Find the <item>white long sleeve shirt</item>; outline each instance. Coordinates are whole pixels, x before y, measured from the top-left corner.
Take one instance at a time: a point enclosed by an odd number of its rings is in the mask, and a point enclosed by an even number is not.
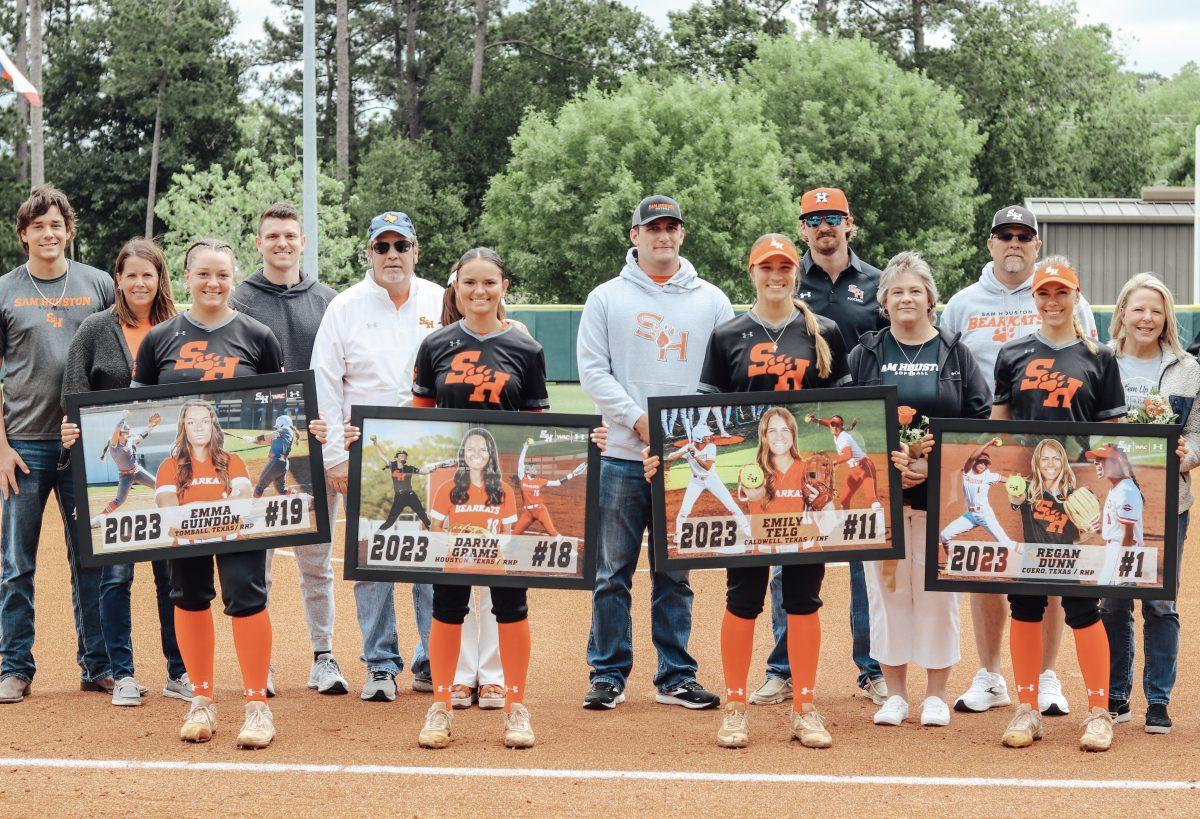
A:
[[[327,307],[316,337],[311,362],[315,374],[319,408],[329,424],[328,442],[323,449],[325,467],[332,467],[349,459],[343,444],[342,429],[349,418],[352,405],[400,406],[411,401],[412,376],[417,350],[422,340],[440,326],[444,288],[414,275],[408,300],[398,310],[384,288],[377,284],[369,271],[363,280],[339,294]]]

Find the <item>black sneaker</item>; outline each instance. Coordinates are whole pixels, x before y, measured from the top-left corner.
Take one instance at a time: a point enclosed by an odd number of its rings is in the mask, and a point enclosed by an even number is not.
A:
[[[594,683],[585,695],[583,702],[583,708],[591,710],[613,710],[617,705],[625,700],[623,692],[610,682],[601,680]]]
[[[1155,703],[1151,703],[1148,707],[1145,720],[1145,732],[1153,734],[1165,734],[1170,732],[1172,728],[1172,722],[1168,714],[1167,707],[1165,704]]]
[[[698,710],[717,708],[720,704],[720,697],[706,690],[696,680],[689,680],[675,688],[658,692],[655,699],[658,703],[678,705],[691,709]]]
[[[1114,724],[1118,724],[1131,721],[1131,713],[1128,701],[1120,701],[1110,698],[1108,702],[1108,710]]]

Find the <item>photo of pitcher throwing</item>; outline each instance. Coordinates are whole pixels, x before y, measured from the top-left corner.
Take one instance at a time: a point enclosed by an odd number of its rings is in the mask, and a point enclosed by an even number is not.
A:
[[[838,503],[843,510],[849,510],[853,499],[860,488],[864,488],[871,509],[881,509],[882,505],[878,497],[877,476],[875,465],[858,442],[850,433],[859,421],[854,418],[847,427],[843,416],[835,415],[828,419],[819,418],[812,414],[807,414],[804,419],[806,423],[816,423],[829,429],[834,438],[834,446],[837,452],[835,464],[845,464],[847,468],[837,492]]]
[[[964,505],[964,513],[945,527],[938,537],[944,550],[951,540],[977,527],[985,529],[1000,544],[1011,549],[1017,546],[1004,530],[990,504],[988,493],[991,486],[1004,481],[1004,476],[990,470],[991,459],[986,449],[1002,444],[999,438],[992,438],[973,451],[966,459],[961,470]]]
[[[161,415],[156,412],[149,417],[146,430],[134,435],[128,420],[131,411],[124,410],[114,429],[111,439],[106,443],[100,455],[101,462],[111,453],[113,462],[118,470],[117,494],[91,521],[91,528],[99,528],[101,516],[112,513],[126,501],[133,486],[139,484],[154,490],[156,478],[138,463],[138,447],[153,431],[161,421]]]
[[[513,529],[513,534],[523,534],[536,520],[547,535],[557,537],[559,533],[555,526],[549,510],[541,498],[542,491],[548,487],[559,487],[568,481],[583,474],[587,465],[586,460],[579,464],[562,478],[551,480],[539,477],[540,468],[537,463],[526,461],[527,452],[534,440],[526,438],[518,460],[517,479],[522,497],[521,515]]]

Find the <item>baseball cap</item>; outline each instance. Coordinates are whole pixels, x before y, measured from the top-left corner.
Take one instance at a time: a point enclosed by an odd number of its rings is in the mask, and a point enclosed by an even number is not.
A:
[[[999,228],[1010,225],[1020,225],[1030,228],[1034,234],[1038,235],[1038,223],[1033,213],[1020,205],[1012,205],[998,210],[994,215],[990,233],[996,232]]]
[[[1050,264],[1039,267],[1035,272],[1032,285],[1032,291],[1036,292],[1044,285],[1057,283],[1064,285],[1071,289],[1078,291],[1080,288],[1078,276],[1074,270],[1068,266],[1060,264]]]
[[[702,424],[694,427],[692,431],[692,436],[693,440],[700,440],[712,436],[712,430],[706,425]]]
[[[976,463],[982,462],[990,464],[991,462],[991,457],[986,453],[982,453],[975,458]]]
[[[370,224],[368,241],[372,241],[385,232],[396,232],[410,239],[416,239],[415,229],[409,216],[402,212],[392,211],[387,211],[376,216],[372,219]]]
[[[805,192],[801,197],[801,217],[818,212],[834,212],[848,215],[850,211],[846,195],[841,189],[828,187],[821,187]]]
[[[769,258],[777,256],[785,258],[798,266],[800,256],[796,247],[790,239],[782,234],[766,234],[755,242],[750,251],[748,264],[750,269]]]
[[[652,195],[643,199],[633,211],[631,223],[631,227],[636,227],[646,224],[660,218],[672,218],[683,224],[680,205],[673,199],[663,195]]]
[[[1116,443],[1106,443],[1084,453],[1085,458],[1091,460],[1099,460],[1110,457],[1116,457],[1128,460],[1127,452],[1133,448],[1131,442],[1120,438]]]

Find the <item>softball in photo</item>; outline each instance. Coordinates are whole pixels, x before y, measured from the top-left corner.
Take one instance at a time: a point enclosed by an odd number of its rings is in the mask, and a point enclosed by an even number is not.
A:
[[[484,575],[492,585],[581,585],[590,576],[588,518],[595,510],[594,480],[599,468],[592,460],[590,417],[538,415],[534,424],[529,414],[419,409],[353,408],[361,416],[362,442],[352,451],[347,576],[359,579],[403,579],[417,582],[462,583]]]
[[[70,396],[68,413],[81,429],[81,438],[72,451],[77,487],[77,526],[90,563],[123,562],[315,542],[329,530],[322,491],[317,503],[312,486],[324,484],[319,445],[306,432],[315,394],[305,372],[224,381],[216,392],[211,383],[147,387]]]
[[[851,559],[879,559],[903,554],[903,545],[890,538],[894,490],[899,505],[899,485],[891,486],[888,461],[889,441],[898,435],[884,419],[889,389],[848,389],[656,398],[650,400],[652,447],[662,452],[663,468],[655,479],[656,549],[661,544],[662,559],[700,565],[734,565],[747,563],[816,562]]]
[[[931,468],[937,477],[938,514],[931,508],[929,579],[933,588],[996,592],[1112,596],[1173,597],[1175,592],[1178,463],[1174,453],[1179,429],[1172,425],[1125,425],[963,421],[935,419],[933,427],[937,442]]]

